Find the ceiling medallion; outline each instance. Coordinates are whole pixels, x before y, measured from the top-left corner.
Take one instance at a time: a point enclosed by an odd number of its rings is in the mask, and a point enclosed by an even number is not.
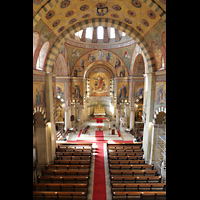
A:
[[[81,11],[84,11],[88,9],[90,7],[87,5],[82,5],[80,8]]]
[[[121,9],[122,8],[118,5],[113,5],[112,8],[117,11],[120,11]]]
[[[132,5],[137,8],[140,8],[141,6],[141,2],[138,0],[132,0]]]
[[[97,16],[103,16],[108,13],[108,7],[106,7],[104,3],[99,3],[96,5],[97,9]]]
[[[61,8],[65,8],[69,6],[70,5],[70,1],[69,0],[65,0],[61,2],[60,6]]]

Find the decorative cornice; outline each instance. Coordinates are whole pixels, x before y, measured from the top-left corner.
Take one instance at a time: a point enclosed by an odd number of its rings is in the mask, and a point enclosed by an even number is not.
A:
[[[126,42],[124,42],[116,44],[108,43],[110,44],[101,44],[103,43],[98,44],[86,43],[75,41],[69,39],[64,43],[72,45],[79,47],[86,48],[95,49],[99,49],[101,47],[103,49],[112,49],[124,47],[131,45],[135,43],[134,39],[133,41],[132,39]]]

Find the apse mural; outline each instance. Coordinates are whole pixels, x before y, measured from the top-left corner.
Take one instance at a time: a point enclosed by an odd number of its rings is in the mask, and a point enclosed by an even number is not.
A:
[[[87,67],[89,65],[95,61],[101,60],[104,61],[109,62],[115,69],[115,76],[120,77],[126,77],[128,76],[128,72],[127,67],[124,61],[118,56],[114,53],[112,53],[106,50],[98,49],[100,50],[94,50],[87,53],[79,57],[79,59],[77,56],[77,59],[72,70],[72,76],[74,77],[78,77],[83,76],[84,71]],[[130,57],[128,53],[125,52],[125,55]]]
[[[92,72],[91,71],[90,78],[90,96],[110,96],[110,91],[109,93],[110,87],[110,76],[108,72],[106,70],[98,68]]]

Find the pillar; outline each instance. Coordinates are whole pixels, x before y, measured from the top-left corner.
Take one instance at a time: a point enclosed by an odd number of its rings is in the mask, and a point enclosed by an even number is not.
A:
[[[151,143],[152,135],[151,137],[152,131],[152,125],[154,109],[155,91],[155,73],[153,72],[152,72],[145,74],[147,75],[147,79],[144,80],[147,81],[147,96],[145,97],[146,99],[146,118],[144,126],[143,138],[143,142],[144,156],[146,162],[149,163],[150,159],[151,149]]]
[[[130,107],[130,129],[134,129],[135,117],[135,107]]]
[[[80,125],[83,125],[83,106],[82,104],[79,108],[79,113],[80,123],[79,121]]]
[[[37,168],[37,175],[41,175],[41,171],[44,170],[45,165],[50,163],[51,157],[51,155],[49,151],[49,137],[47,129],[47,125],[45,124],[36,122],[35,127],[36,142],[36,146]]]
[[[119,127],[120,121],[120,107],[119,109],[117,105],[116,112],[116,126]]]
[[[53,84],[53,78],[54,78],[52,73],[46,73],[45,76],[45,83],[46,101],[46,112],[48,124],[49,124],[48,129],[48,134],[49,134],[51,139],[49,141],[50,148],[49,151],[51,152],[50,155],[50,163],[53,163],[55,158],[56,142],[56,133],[54,117],[54,107]]]
[[[65,122],[65,130],[66,130],[70,128],[70,116],[69,112],[70,108],[69,107],[65,107],[64,109],[64,113],[65,117],[64,116]]]

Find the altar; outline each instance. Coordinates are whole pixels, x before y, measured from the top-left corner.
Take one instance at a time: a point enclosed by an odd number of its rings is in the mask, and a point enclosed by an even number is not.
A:
[[[94,108],[94,116],[97,117],[105,116],[106,115],[105,110],[105,108],[100,105],[102,104],[98,104],[98,106]]]

